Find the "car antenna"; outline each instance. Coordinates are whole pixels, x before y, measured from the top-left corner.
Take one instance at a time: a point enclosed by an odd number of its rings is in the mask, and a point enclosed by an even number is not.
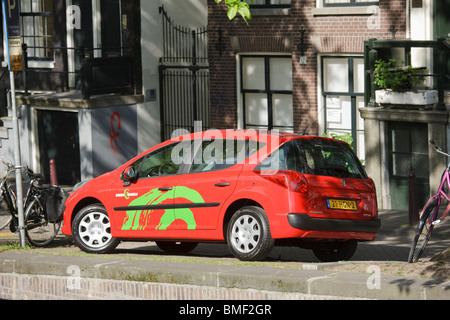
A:
[[[306,135],[307,130],[311,127],[313,123],[317,120],[319,113],[321,113],[325,107],[325,105],[323,105],[321,109],[317,112],[314,118],[315,119],[312,119],[305,129],[301,132],[301,135]]]

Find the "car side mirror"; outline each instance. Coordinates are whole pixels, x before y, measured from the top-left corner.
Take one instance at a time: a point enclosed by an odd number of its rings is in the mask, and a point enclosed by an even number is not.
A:
[[[128,166],[124,171],[122,177],[123,175],[123,181],[124,179],[125,183],[128,183],[128,185],[136,181],[138,178],[137,172],[133,166]]]

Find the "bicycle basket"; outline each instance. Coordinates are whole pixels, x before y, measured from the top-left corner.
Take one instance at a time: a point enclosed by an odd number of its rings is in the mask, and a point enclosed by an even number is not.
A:
[[[56,223],[62,221],[63,217],[64,204],[67,197],[67,194],[62,188],[53,186],[45,189],[45,208],[47,213],[47,217],[48,221],[52,223]]]

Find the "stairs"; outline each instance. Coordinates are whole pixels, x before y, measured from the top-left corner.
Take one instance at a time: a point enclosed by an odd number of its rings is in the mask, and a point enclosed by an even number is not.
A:
[[[6,117],[4,117],[0,118],[3,124],[0,127],[0,148],[2,148],[3,144],[3,142],[9,141],[11,136],[12,138],[12,118],[8,116]]]

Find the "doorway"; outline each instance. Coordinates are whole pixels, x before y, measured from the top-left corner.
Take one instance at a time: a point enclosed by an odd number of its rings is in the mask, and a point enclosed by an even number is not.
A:
[[[409,193],[408,181],[411,171],[415,174],[416,180],[418,204],[420,207],[424,205],[429,197],[430,192],[429,175],[428,132],[428,128],[427,124],[417,123],[395,122],[388,122],[388,141],[389,169],[391,200],[391,208],[404,210],[408,209],[408,199]]]
[[[38,125],[39,151],[40,156],[39,160],[41,171],[44,177],[44,183],[50,183],[50,174],[49,163],[51,159],[55,160],[57,176],[59,185],[73,185],[80,181],[81,177],[80,168],[79,128],[78,123],[78,114],[74,112],[67,112],[43,110],[37,110]]]

